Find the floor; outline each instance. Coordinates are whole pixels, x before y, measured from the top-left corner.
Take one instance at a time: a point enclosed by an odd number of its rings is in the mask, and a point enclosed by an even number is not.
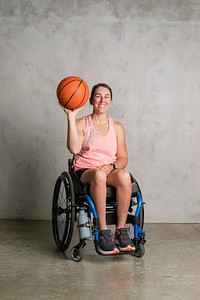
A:
[[[51,299],[108,300],[112,299],[135,300],[179,299],[183,300],[193,299],[200,300],[200,224],[146,224],[145,229],[147,233],[147,242],[145,246],[145,255],[141,258],[137,258],[130,255],[125,255],[114,257],[106,257],[100,256],[95,252],[92,240],[88,242],[84,249],[84,259],[80,262],[72,261],[68,252],[62,253],[57,251],[52,238],[51,223],[39,221],[6,221],[0,220],[0,299],[16,300]],[[75,230],[72,246],[76,243],[77,234]]]

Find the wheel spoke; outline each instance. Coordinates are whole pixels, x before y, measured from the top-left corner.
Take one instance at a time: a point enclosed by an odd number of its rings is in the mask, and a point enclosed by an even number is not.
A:
[[[52,220],[54,239],[58,247],[63,251],[65,251],[69,245],[72,237],[73,229],[75,218],[75,200],[73,184],[72,180],[69,174],[65,172],[65,173],[58,177],[55,187],[54,192],[52,211]]]

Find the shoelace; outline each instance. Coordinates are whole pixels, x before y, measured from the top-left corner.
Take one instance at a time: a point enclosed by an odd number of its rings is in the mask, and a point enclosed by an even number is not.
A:
[[[101,238],[106,242],[112,241],[113,243],[114,239],[113,234],[111,233],[107,233],[109,234],[102,235]]]
[[[130,239],[128,232],[126,229],[121,229],[119,233],[120,240],[121,239],[123,240]]]

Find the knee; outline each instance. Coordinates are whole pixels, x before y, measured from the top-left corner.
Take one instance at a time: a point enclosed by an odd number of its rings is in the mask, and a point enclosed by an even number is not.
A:
[[[131,186],[131,180],[130,173],[128,171],[124,169],[120,169],[118,173],[118,178],[120,185],[126,186],[127,187]]]
[[[102,185],[102,184],[106,185],[106,180],[107,176],[106,178],[106,173],[98,169],[99,170],[94,170],[93,180],[92,180],[94,184],[97,184]]]

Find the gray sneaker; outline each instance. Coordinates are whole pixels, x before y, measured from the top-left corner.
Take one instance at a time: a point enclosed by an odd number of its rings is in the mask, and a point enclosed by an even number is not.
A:
[[[119,243],[119,247],[120,251],[127,252],[134,251],[135,249],[135,247],[132,240],[131,239],[128,232],[128,228],[119,228],[121,229],[116,229],[115,235]]]
[[[106,230],[101,230],[99,233],[99,243],[98,241],[99,248],[99,252],[104,255],[110,255],[119,253],[119,249],[118,248],[114,242],[114,236],[110,229]]]

